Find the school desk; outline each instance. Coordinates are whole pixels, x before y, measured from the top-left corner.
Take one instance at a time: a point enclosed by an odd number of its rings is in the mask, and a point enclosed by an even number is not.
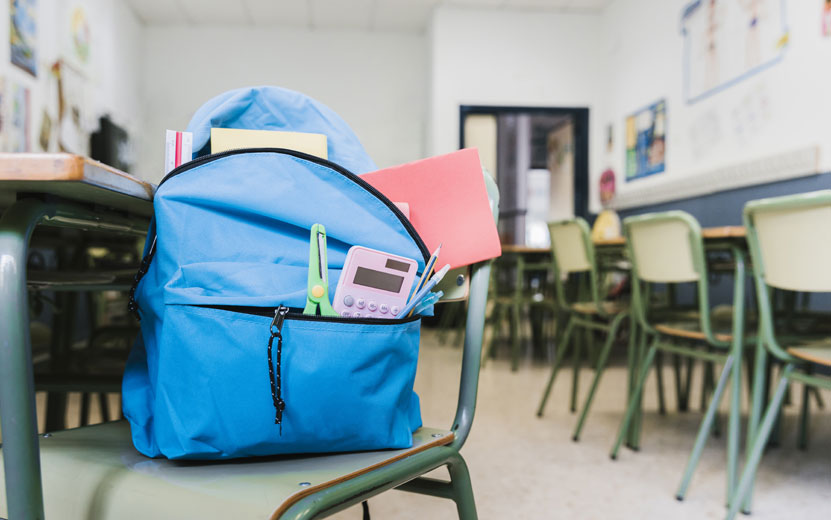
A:
[[[0,305],[0,411],[7,504],[10,518],[43,518],[43,508],[31,349],[30,344],[26,268],[30,239],[36,226],[54,226],[137,237],[145,235],[152,210],[153,185],[97,162],[77,155],[60,153],[56,154],[0,154]],[[56,278],[42,280],[38,283],[89,290],[109,288],[115,280],[108,277],[78,277],[78,273],[59,273]]]

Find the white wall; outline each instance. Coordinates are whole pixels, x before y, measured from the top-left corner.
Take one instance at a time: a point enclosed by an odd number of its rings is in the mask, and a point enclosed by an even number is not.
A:
[[[614,124],[614,151],[606,155],[604,137],[592,139],[591,147],[603,150],[602,163],[593,163],[591,187],[596,191],[599,175],[609,165],[616,171],[618,193],[634,195],[639,191],[735,165],[814,145],[821,147],[819,169],[827,171],[831,168],[831,99],[827,91],[831,82],[831,39],[820,37],[821,0],[786,0],[786,19],[789,30],[789,41],[780,62],[700,101],[688,104],[683,91],[683,38],[680,30],[682,10],[690,0],[617,0],[602,14],[602,64],[604,71],[601,109],[594,121],[601,126]],[[667,102],[666,172],[625,183],[624,120],[628,115],[662,98]],[[721,45],[743,45],[737,36],[722,41]]]
[[[303,92],[335,110],[356,132],[370,155],[381,168],[424,157],[423,137],[426,108],[426,41],[423,35],[408,34],[343,32],[278,28],[148,26],[144,32],[143,88],[147,99],[146,137],[141,166],[146,178],[158,181],[163,175],[163,146],[165,129],[184,129],[194,111],[211,97],[232,88],[260,85],[276,85]],[[173,49],[181,58],[172,57]]]
[[[126,128],[133,138],[141,139],[142,103],[140,74],[141,26],[134,14],[122,1],[102,0],[38,0],[36,9],[37,29],[36,38],[37,78],[10,63],[9,36],[9,2],[0,3],[0,42],[0,75],[4,83],[2,112],[4,125],[8,125],[11,110],[9,101],[14,85],[18,84],[30,89],[30,118],[29,139],[32,151],[43,151],[38,142],[43,111],[46,107],[53,124],[52,137],[48,150],[57,151],[57,83],[49,70],[58,58],[73,60],[70,24],[71,14],[78,5],[86,14],[90,31],[90,52],[87,64],[74,59],[84,78],[83,94],[86,111],[84,118],[89,130],[96,129],[99,115],[109,114],[116,123]]]
[[[562,107],[589,107],[591,142],[589,164],[591,170],[597,169],[599,157],[595,143],[602,139],[601,123],[596,117],[603,77],[598,61],[601,37],[598,15],[571,14],[529,11],[479,10],[440,6],[434,13],[431,25],[430,79],[430,130],[427,150],[429,154],[447,153],[458,148],[459,120],[459,105],[498,105]]]

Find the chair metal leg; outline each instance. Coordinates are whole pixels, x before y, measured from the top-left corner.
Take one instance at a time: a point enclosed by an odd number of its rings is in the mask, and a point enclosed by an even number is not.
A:
[[[679,398],[679,411],[684,412],[689,411],[689,398],[691,391],[691,384],[695,360],[691,357],[686,359],[686,373],[683,386]]]
[[[637,375],[636,355],[637,343],[639,335],[637,325],[636,327],[634,316],[630,320],[629,340],[627,350],[627,395],[625,403],[628,403],[634,388]]]
[[[823,410],[825,407],[824,401],[819,390],[819,389],[812,387],[811,386],[810,391],[813,395],[815,398],[817,406],[818,409]]]
[[[81,394],[81,399],[80,420],[79,422],[80,426],[87,426],[90,421],[90,393],[86,392]]]
[[[469,472],[466,464],[461,455],[457,455],[448,465],[453,493],[453,499],[456,504],[459,518],[463,520],[477,520],[477,515],[474,497]]]
[[[683,500],[691,479],[693,473],[696,467],[710,431],[728,380],[730,376],[732,367],[734,360],[732,356],[728,356],[724,366],[714,393],[712,397],[706,413],[699,428],[695,443],[684,472],[680,486],[676,496],[679,501]]]
[[[520,339],[521,323],[521,311],[519,303],[513,303],[511,307],[511,371],[518,371],[521,343]]]
[[[765,400],[767,392],[767,386],[768,366],[767,351],[762,340],[762,336],[760,332],[757,337],[754,355],[754,362],[751,407],[747,426],[746,449],[746,465],[748,464],[752,451],[752,446],[754,445],[762,415]],[[743,506],[743,510],[750,512],[751,504],[751,495],[749,494]]]
[[[663,369],[663,352],[658,351],[655,358],[656,374],[657,395],[660,415],[666,415],[666,410],[664,394]]]
[[[758,432],[749,453],[747,462],[727,515],[727,520],[734,519],[740,507],[744,503],[743,512],[750,514],[749,506],[751,499],[755,475],[757,469],[775,421],[781,406],[788,383],[787,377],[794,368],[788,363],[780,379],[772,399],[768,406]]]
[[[708,405],[710,401],[709,398],[715,386],[714,363],[710,361],[706,361],[704,364],[702,387],[700,409],[702,412],[706,412]]]
[[[502,321],[505,307],[496,302],[492,311],[491,330],[491,336],[489,344],[485,354],[482,358],[480,367],[484,368],[488,359],[494,356],[497,343],[498,343],[502,325]]]
[[[570,319],[564,333],[562,343],[556,345],[557,351],[552,367],[550,376],[545,389],[539,406],[537,412],[537,417],[542,417],[544,409],[553,385],[556,375],[565,356],[570,346],[570,340],[575,325],[573,321]]]
[[[728,419],[727,460],[727,485],[726,502],[728,506],[735,492],[738,476],[738,470],[740,427],[741,401],[741,365],[743,339],[734,337],[734,341],[739,341],[738,346],[733,346],[733,365],[731,369],[731,399]]]
[[[599,355],[592,383],[585,403],[583,407],[573,435],[573,441],[578,441],[579,437],[598,385],[606,364],[611,348],[614,343],[620,323],[625,316],[624,314],[620,314],[613,319],[605,342]]]
[[[569,408],[571,413],[576,412],[576,407],[577,395],[579,387],[580,365],[583,345],[587,340],[588,329],[582,329],[582,334],[578,334],[578,337],[574,343],[572,358],[572,362],[573,374]]]
[[[641,365],[639,375],[620,427],[617,438],[610,455],[613,460],[616,459],[620,446],[628,432],[632,420],[639,405],[640,399],[644,384],[657,349],[658,337],[656,336],[645,357]]]
[[[635,451],[639,449],[642,422],[643,404],[644,399],[643,395],[643,391],[641,391],[630,427],[627,439],[627,447]],[[644,362],[647,350],[647,333],[642,330],[636,357],[638,366],[641,366]]]
[[[798,436],[798,449],[803,450],[807,449],[808,439],[809,416],[810,412],[810,395],[809,391],[810,387],[807,385],[803,385],[802,400]]]

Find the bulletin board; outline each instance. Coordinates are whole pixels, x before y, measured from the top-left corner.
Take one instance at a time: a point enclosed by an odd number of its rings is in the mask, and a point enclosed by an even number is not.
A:
[[[780,62],[790,38],[786,22],[785,0],[696,0],[686,6],[682,12],[681,31],[684,38],[684,86],[687,103],[694,103]]]
[[[628,116],[625,121],[626,155],[625,162],[626,182],[640,178],[664,172],[665,168],[666,134],[666,100],[662,99]]]

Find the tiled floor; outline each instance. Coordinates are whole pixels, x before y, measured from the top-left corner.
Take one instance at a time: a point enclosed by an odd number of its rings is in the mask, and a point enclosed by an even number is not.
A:
[[[608,456],[623,410],[625,394],[625,369],[618,365],[606,372],[580,443],[570,441],[576,417],[568,412],[567,404],[571,379],[570,369],[559,373],[544,419],[536,418],[535,410],[548,373],[546,365],[526,362],[517,373],[511,373],[504,351],[481,372],[477,412],[471,436],[462,451],[470,468],[479,515],[483,519],[509,518],[526,519],[556,518],[571,519],[720,519],[725,515],[725,437],[709,440],[685,502],[676,501],[674,496],[701,417],[698,388],[693,387],[692,410],[686,413],[675,412],[671,372],[666,372],[668,415],[658,416],[654,379],[648,380],[641,452],[636,453],[624,448],[616,462]],[[770,451],[763,460],[758,479],[753,516],[756,520],[827,518],[831,494],[831,411],[827,408],[812,415],[810,448],[804,452],[796,448],[797,405],[787,407],[781,447]],[[454,417],[461,349],[439,345],[433,332],[425,331],[416,386],[421,397],[424,422],[429,425],[448,427]],[[455,506],[449,501],[392,490],[369,501],[373,519],[434,519],[455,518]],[[593,372],[584,368],[581,379],[581,398],[585,395]],[[336,516],[341,519],[361,519],[360,508],[349,509]],[[831,393],[822,395],[831,409]],[[793,392],[798,404],[801,391]]]

